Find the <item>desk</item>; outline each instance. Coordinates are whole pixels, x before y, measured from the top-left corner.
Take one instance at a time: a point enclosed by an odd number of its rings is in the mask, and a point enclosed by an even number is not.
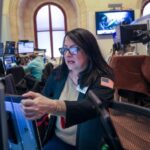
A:
[[[110,66],[113,68],[115,76],[115,88],[120,89],[127,90],[135,92],[138,92],[147,96],[150,96],[150,56],[140,55],[137,56],[113,56],[113,57],[110,63]]]

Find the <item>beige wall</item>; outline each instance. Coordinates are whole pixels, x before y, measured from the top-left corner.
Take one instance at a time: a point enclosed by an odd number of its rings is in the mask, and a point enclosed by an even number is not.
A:
[[[9,0],[4,0],[3,18],[2,31],[3,29],[2,39],[4,43],[7,40],[13,40],[17,41],[19,39],[27,39],[34,40],[34,33],[33,18],[34,10],[41,4],[45,2],[54,2],[60,5],[65,11],[66,9],[67,20],[68,18],[67,24],[68,30],[69,30],[76,27],[81,27],[89,29],[96,37],[103,53],[106,58],[109,53],[109,52],[112,47],[113,41],[111,36],[96,36],[95,33],[95,11],[105,10],[109,10],[108,5],[108,4],[117,3],[122,3],[123,5],[123,9],[134,9],[136,18],[140,18],[140,14],[141,4],[142,0],[126,0],[122,2],[122,0],[63,0],[63,4],[61,0]]]

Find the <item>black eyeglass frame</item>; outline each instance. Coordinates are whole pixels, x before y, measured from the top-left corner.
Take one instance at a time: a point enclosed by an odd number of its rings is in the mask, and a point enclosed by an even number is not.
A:
[[[71,47],[69,48],[65,47],[59,48],[59,52],[60,50],[61,55],[65,55],[68,50],[70,54],[75,55],[77,54],[80,49],[80,47],[76,46],[75,47]]]

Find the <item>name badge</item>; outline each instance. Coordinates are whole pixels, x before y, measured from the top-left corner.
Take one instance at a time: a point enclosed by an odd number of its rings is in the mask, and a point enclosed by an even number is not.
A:
[[[89,87],[85,87],[81,89],[79,84],[76,88],[76,90],[84,94],[87,92],[88,88]]]

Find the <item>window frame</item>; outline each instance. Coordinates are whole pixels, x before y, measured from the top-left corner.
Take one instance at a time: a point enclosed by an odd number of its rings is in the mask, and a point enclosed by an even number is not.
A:
[[[144,9],[149,2],[150,4],[150,1],[149,0],[144,2],[143,1],[141,12],[141,16],[143,16]]]
[[[46,2],[48,3],[44,3],[37,7],[37,8],[34,13],[34,35],[35,43],[35,47],[38,48],[38,42],[37,29],[37,25],[36,18],[39,10],[43,7],[47,5],[48,5],[49,15],[49,27],[50,41],[51,45],[50,43],[51,50],[50,48],[51,55],[51,59],[52,59],[56,58],[54,56],[54,51],[53,46],[54,48],[53,43],[53,37],[52,32],[55,31],[61,31],[59,30],[52,30],[52,25],[51,21],[52,23],[51,13],[50,8],[51,10],[50,5],[52,5],[58,7],[62,12],[64,16],[64,29],[63,31],[67,32],[67,19],[66,14],[63,8],[59,5],[55,3],[51,2]]]

